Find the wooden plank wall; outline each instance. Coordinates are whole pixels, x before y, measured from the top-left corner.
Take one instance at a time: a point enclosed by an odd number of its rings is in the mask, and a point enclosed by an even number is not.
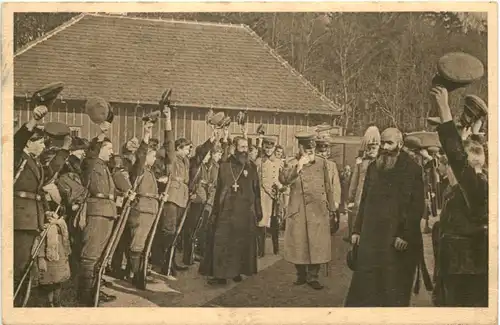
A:
[[[294,134],[300,131],[313,131],[314,126],[307,115],[294,114],[258,112],[249,111],[247,123],[249,136],[255,135],[258,124],[265,124],[266,135],[277,137],[279,144],[283,146],[287,155],[294,155],[297,151],[297,145]],[[122,145],[129,139],[134,136],[138,138],[142,137],[142,116],[158,108],[152,107],[124,104],[112,104],[115,117],[110,130],[110,135],[115,152],[120,151]],[[211,128],[205,123],[206,109],[190,109],[178,108],[173,110],[173,127],[175,138],[184,137],[192,140],[196,146],[202,143],[211,135]],[[83,101],[63,103],[57,102],[43,121],[57,121],[65,123],[71,127],[80,128],[80,136],[90,139],[99,133],[98,127],[90,121],[89,117],[83,113],[84,105]],[[28,120],[30,115],[29,104],[23,99],[16,99],[15,104],[15,109],[18,116],[20,125]],[[163,140],[164,121],[160,118],[154,129],[154,137],[159,139],[161,144]],[[240,127],[235,123],[230,126],[231,137],[241,134]],[[238,111],[225,111],[234,121]]]

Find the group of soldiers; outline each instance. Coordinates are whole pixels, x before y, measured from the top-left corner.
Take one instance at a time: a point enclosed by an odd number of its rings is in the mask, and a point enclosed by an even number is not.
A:
[[[69,279],[75,282],[79,306],[94,307],[117,298],[100,290],[108,284],[103,278],[104,274],[129,281],[139,289],[146,289],[147,283],[154,282],[151,273],[154,268],[170,280],[199,261],[199,273],[207,277],[210,284],[224,284],[231,279],[236,282],[257,273],[257,259],[264,256],[266,238],[270,232],[274,254],[280,254],[278,236],[284,228],[284,259],[295,265],[297,273],[296,285],[306,284],[317,291],[323,288],[319,278],[320,266],[331,261],[331,237],[338,229],[342,189],[337,165],[330,157],[331,138],[312,132],[296,133],[299,154],[288,158],[275,138],[265,135],[263,126],[259,127],[257,145],[251,145],[246,134],[245,112],[238,114],[236,121],[241,127],[243,136],[229,137],[230,118],[221,113],[207,115],[207,122],[214,130],[209,139],[195,148],[188,138],[173,139],[169,89],[161,97],[158,110],[143,117],[143,139],[131,139],[123,146],[121,154],[115,154],[112,143],[107,134],[113,121],[111,105],[102,98],[88,98],[84,110],[102,132],[91,140],[70,136],[69,127],[58,122],[41,123],[63,86],[55,82],[34,93],[31,119],[17,130],[14,137],[14,270],[15,306],[26,306],[33,286],[41,292],[45,306],[61,307],[61,285]],[[436,305],[483,306],[487,297],[487,244],[488,194],[482,138],[478,135],[487,107],[478,96],[467,96],[465,109],[457,126],[453,123],[446,96],[459,79],[461,87],[478,78],[474,73],[462,74],[442,69],[431,93],[440,117],[428,119],[437,127],[437,132],[416,132],[403,135],[399,130],[390,127],[380,134],[376,125],[367,129],[347,190],[348,235],[345,239],[353,244],[346,261],[354,273],[345,306],[408,306],[414,275],[422,273],[427,288],[432,287],[424,262],[420,220],[440,214],[442,219],[432,229],[435,248],[434,295]],[[152,127],[161,118],[165,119],[164,144],[153,138]],[[462,54],[452,54],[449,60],[463,60]],[[182,264],[176,257],[176,250],[182,250]]]
[[[41,123],[64,86],[60,83],[53,83],[44,87],[33,95],[34,107],[29,121],[15,132],[14,153],[15,178],[14,183],[14,277],[16,306],[26,306],[32,287],[37,287],[42,294],[46,306],[61,307],[61,287],[70,278],[77,288],[79,306],[98,306],[99,302],[110,302],[117,298],[101,291],[99,287],[108,285],[101,275],[105,274],[129,281],[139,289],[145,289],[146,283],[155,281],[150,275],[153,266],[173,281],[178,271],[184,271],[197,261],[201,261],[200,272],[210,276],[209,283],[225,282],[205,266],[202,260],[207,251],[212,254],[213,249],[206,244],[218,247],[214,240],[227,239],[222,247],[235,247],[234,233],[220,234],[214,227],[213,206],[218,206],[216,191],[219,180],[220,164],[238,155],[239,141],[246,140],[247,164],[255,169],[257,190],[253,197],[258,203],[253,210],[257,211],[243,231],[255,224],[255,233],[250,256],[264,257],[266,239],[270,233],[274,254],[279,254],[278,236],[285,225],[283,216],[287,213],[290,196],[297,196],[280,177],[285,166],[289,163],[275,138],[264,135],[263,126],[259,127],[259,138],[255,145],[248,147],[244,112],[238,115],[237,121],[242,127],[243,137],[230,139],[228,128],[232,120],[221,113],[207,115],[207,122],[213,129],[213,135],[197,148],[186,138],[173,139],[169,105],[170,91],[163,93],[159,110],[145,116],[142,139],[132,138],[124,144],[121,154],[114,154],[112,143],[107,134],[113,120],[113,112],[108,102],[101,98],[89,98],[84,108],[92,122],[99,126],[101,133],[90,141],[79,137],[71,137],[68,126],[57,122]],[[324,159],[328,174],[325,184],[330,194],[331,212],[337,211],[340,201],[340,184],[336,163]],[[307,133],[297,136],[301,143],[306,143],[307,150],[316,148],[319,157],[328,155],[329,139]],[[312,248],[325,244],[313,242],[330,236],[331,225],[338,228],[338,214],[327,214],[326,223],[320,228],[329,230],[322,236],[310,235]],[[160,117],[165,119],[164,142],[161,146],[152,136],[152,127]],[[235,271],[234,278],[255,273],[257,268],[252,272]],[[183,250],[182,263],[178,263],[175,255],[178,249]],[[312,179],[306,178],[302,184],[306,187],[312,185]],[[237,191],[238,185],[236,179],[232,187]],[[249,170],[244,169],[242,175],[246,178]],[[288,229],[295,223],[290,219]],[[331,255],[325,251],[324,260]],[[241,268],[237,260],[234,268]],[[225,273],[232,267],[226,266]]]

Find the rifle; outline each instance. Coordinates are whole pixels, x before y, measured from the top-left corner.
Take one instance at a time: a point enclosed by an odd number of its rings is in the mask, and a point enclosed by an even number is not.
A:
[[[27,164],[27,160],[25,159],[23,159],[16,173],[14,178],[13,185],[14,185],[24,169],[26,164]]]
[[[190,250],[191,248],[190,261],[189,259],[190,264],[193,264],[194,262],[195,249],[196,249],[198,241],[198,233],[204,223],[205,218],[206,216],[205,209],[203,209],[201,214],[198,219],[197,223],[191,235],[191,245]],[[205,203],[204,208],[206,205]]]
[[[196,191],[197,179],[201,171],[202,165],[201,163],[198,167],[196,172],[193,178],[193,184],[195,184],[189,193],[188,201],[180,222],[179,226],[176,231],[170,249],[168,264],[168,268],[167,275],[169,278],[171,275],[171,268],[173,260],[174,252],[176,245],[176,243],[182,230],[184,224],[187,217],[188,212],[192,202],[191,197]],[[210,150],[205,156],[202,161],[206,160],[210,154]],[[195,245],[190,245],[193,246]],[[184,248],[187,249],[189,248]]]
[[[21,279],[16,288],[14,295],[14,301],[20,292],[21,288],[23,284],[30,272],[38,255],[40,249],[47,236],[49,227],[47,225],[44,229],[40,235],[40,239],[38,244],[35,249],[31,255],[30,260],[25,270]],[[30,293],[31,293],[31,289],[32,277],[29,278],[28,286],[26,290],[26,294],[23,301],[22,307],[25,307],[29,299]],[[58,205],[58,206],[54,213],[57,214],[61,206],[62,205]]]
[[[142,254],[140,263],[139,268],[141,271],[136,277],[136,284],[139,289],[145,290],[147,285],[147,276],[148,262],[151,252],[153,242],[156,232],[159,221],[161,217],[165,202],[167,201],[160,197],[160,205],[157,213],[155,217],[154,222],[150,231],[147,238],[145,249]],[[168,198],[168,193],[171,183],[169,179],[163,192],[162,196]]]
[[[103,255],[100,263],[96,266],[97,270],[97,276],[95,279],[94,288],[95,286],[94,299],[94,307],[98,307],[101,282],[106,268],[111,261],[111,259],[118,245],[120,239],[123,233],[130,211],[131,200],[128,199],[124,205],[123,209],[117,224],[109,240]],[[137,187],[142,179],[143,175],[137,177],[134,183],[132,190],[134,192],[136,192]]]

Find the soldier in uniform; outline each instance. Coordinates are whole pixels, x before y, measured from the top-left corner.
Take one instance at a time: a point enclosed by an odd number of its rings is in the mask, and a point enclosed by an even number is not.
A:
[[[217,142],[217,134],[214,130],[214,134],[203,144],[197,147],[195,155],[191,160],[190,190],[195,193],[185,222],[183,238],[184,242],[183,263],[187,265],[191,265],[193,259],[191,254],[194,252],[193,245],[195,249],[200,247],[196,247],[196,243],[201,244],[198,238],[193,238],[193,233],[202,214],[206,222],[206,214],[210,214],[213,202],[219,166],[219,162],[222,156],[222,147],[213,145]],[[203,159],[199,164],[198,162],[200,158]],[[199,169],[198,177],[195,177]],[[199,238],[203,239],[203,235]]]
[[[300,151],[299,155],[290,159],[280,174],[280,183],[290,186],[290,201],[287,213],[284,240],[284,259],[296,265],[297,279],[294,284],[301,285],[306,283],[314,289],[319,290],[323,288],[318,279],[321,264],[331,261],[331,247],[330,220],[335,212],[335,205],[332,187],[332,178],[329,173],[327,160],[315,154],[315,135],[311,133],[300,133],[295,135],[298,140]]]
[[[152,114],[145,120],[143,139],[136,153],[136,159],[131,171],[130,180],[133,182],[137,182],[136,199],[131,205],[131,209],[127,225],[130,232],[130,236],[129,257],[130,261],[129,280],[135,284],[136,274],[139,271],[141,255],[144,250],[147,238],[159,209],[159,200],[157,181],[152,167],[156,159],[155,143],[151,143],[152,128],[158,117]]]
[[[366,174],[368,167],[377,157],[380,145],[380,133],[377,127],[371,125],[365,132],[362,142],[361,154],[360,157],[356,158],[356,163],[350,182],[348,194],[348,217],[349,237],[343,240],[350,242],[354,223],[360,204]]]
[[[79,258],[81,239],[81,231],[85,225],[81,224],[86,221],[85,211],[83,211],[83,218],[81,213],[82,211],[81,206],[85,204],[88,192],[81,179],[81,164],[89,144],[87,140],[79,137],[73,138],[70,150],[70,155],[61,171],[57,184],[60,193],[64,202],[65,210],[69,220],[68,225],[70,234],[71,248],[70,264],[72,277],[76,275]]]
[[[337,217],[341,199],[341,195],[342,189],[341,185],[339,172],[337,166],[335,162],[329,159],[330,154],[329,149],[331,143],[331,139],[327,136],[318,136],[315,141],[316,141],[316,155],[324,158],[327,164],[328,169],[331,180],[331,187],[333,192],[334,206],[335,216],[329,221],[331,222],[330,226],[334,229],[338,229],[339,221],[338,217]]]
[[[186,207],[189,197],[189,160],[188,155],[191,149],[191,141],[184,138],[180,138],[174,141],[171,118],[171,112],[169,107],[165,106],[163,111],[166,117],[165,121],[166,125],[165,134],[165,166],[170,179],[170,185],[168,193],[168,200],[166,203],[159,222],[157,234],[162,237],[159,240],[162,246],[160,250],[165,258],[162,268],[162,273],[168,274],[171,267],[171,275],[175,276],[177,270],[186,270],[188,266],[182,265],[178,265],[175,261],[175,253],[176,247],[173,247],[173,242],[178,225]],[[173,265],[168,265],[169,249],[174,249]]]
[[[434,87],[431,91],[434,105],[438,108],[442,123],[437,128],[440,141],[448,160],[447,173],[450,185],[450,190],[447,194],[440,218],[440,232],[438,262],[438,282],[436,286],[439,291],[438,305],[453,307],[488,307],[488,180],[483,169],[485,161],[484,148],[480,143],[469,139],[463,141],[454,123],[448,101],[448,91],[442,87]],[[480,115],[485,115],[487,111],[486,105],[471,105],[463,115],[467,114],[473,129],[477,129],[477,124],[481,124]],[[465,123],[464,129],[471,128]]]
[[[116,194],[116,188],[110,171],[108,167],[108,163],[113,154],[113,148],[111,140],[102,133],[97,137],[92,139],[89,148],[89,153],[82,164],[82,180],[89,192],[86,208],[87,221],[82,233],[82,244],[80,258],[80,270],[78,294],[79,303],[83,306],[93,306],[93,291],[97,264],[101,259],[108,241],[112,234],[114,224],[117,217],[117,209],[115,200]],[[97,98],[87,101],[86,107],[91,106],[86,111],[95,112],[100,112],[104,115],[109,115],[109,104],[103,99]],[[113,301],[117,297],[99,292],[99,300],[104,302]]]
[[[116,196],[117,208],[117,216],[121,215],[124,199],[132,188],[129,171],[125,165],[125,159],[119,155],[113,155],[110,161],[109,166],[116,189],[117,197]],[[127,225],[126,225],[113,256],[110,267],[111,267],[110,273],[114,278],[123,279],[126,275],[125,269],[127,268],[128,254],[128,250],[130,243],[130,232]]]
[[[274,155],[276,140],[272,137],[264,137],[262,142],[263,150],[263,155],[255,161],[257,168],[261,190],[262,219],[258,224],[258,256],[263,257],[265,253],[266,230],[270,228],[273,245],[273,250],[274,254],[279,254],[279,249],[278,237],[279,231],[278,219],[279,209],[279,197],[282,192],[283,186],[279,180],[279,175],[280,169],[284,166],[283,162]]]
[[[45,134],[38,126],[43,117],[48,113],[48,108],[62,88],[49,85],[34,93],[32,101],[39,105],[34,108],[31,119],[20,127],[14,135],[14,157],[15,175],[13,187],[14,200],[13,205],[14,227],[14,287],[16,288],[30,260],[32,248],[35,240],[44,226],[46,220],[45,213],[48,207],[44,201],[45,197],[42,188],[48,180],[61,169],[69,153],[68,148],[59,151],[50,162],[47,168],[42,168],[39,158],[45,147]],[[36,262],[29,276],[35,281],[39,279]],[[23,289],[30,285],[30,281],[25,281]]]

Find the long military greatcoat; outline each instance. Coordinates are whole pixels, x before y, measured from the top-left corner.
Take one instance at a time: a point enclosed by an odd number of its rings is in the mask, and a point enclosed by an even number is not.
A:
[[[286,225],[284,239],[284,259],[294,264],[322,264],[331,260],[331,241],[329,213],[334,211],[334,203],[331,178],[328,169],[326,159],[316,156],[315,162],[304,166],[301,172],[297,174],[297,165],[298,161],[295,157],[290,160],[280,174],[280,180],[282,184],[290,186],[290,196],[286,219]]]
[[[200,274],[220,278],[229,279],[242,274],[250,276],[257,273],[257,258],[256,237],[257,223],[262,217],[259,179],[255,165],[249,162],[244,166],[232,155],[227,162],[223,162],[220,166],[212,216],[213,220],[209,230],[206,253],[200,265]],[[234,190],[235,178],[238,186],[237,191]]]
[[[354,272],[345,305],[349,307],[404,306],[409,305],[412,286],[417,264],[422,255],[422,237],[420,227],[420,222],[425,208],[422,168],[415,162],[405,152],[401,152],[393,169],[388,171],[381,171],[377,169],[375,162],[369,165],[366,176],[357,218],[354,227],[353,233],[360,234],[360,241],[357,259],[357,270]],[[394,241],[397,236],[408,242],[408,249],[402,253],[394,248]]]

